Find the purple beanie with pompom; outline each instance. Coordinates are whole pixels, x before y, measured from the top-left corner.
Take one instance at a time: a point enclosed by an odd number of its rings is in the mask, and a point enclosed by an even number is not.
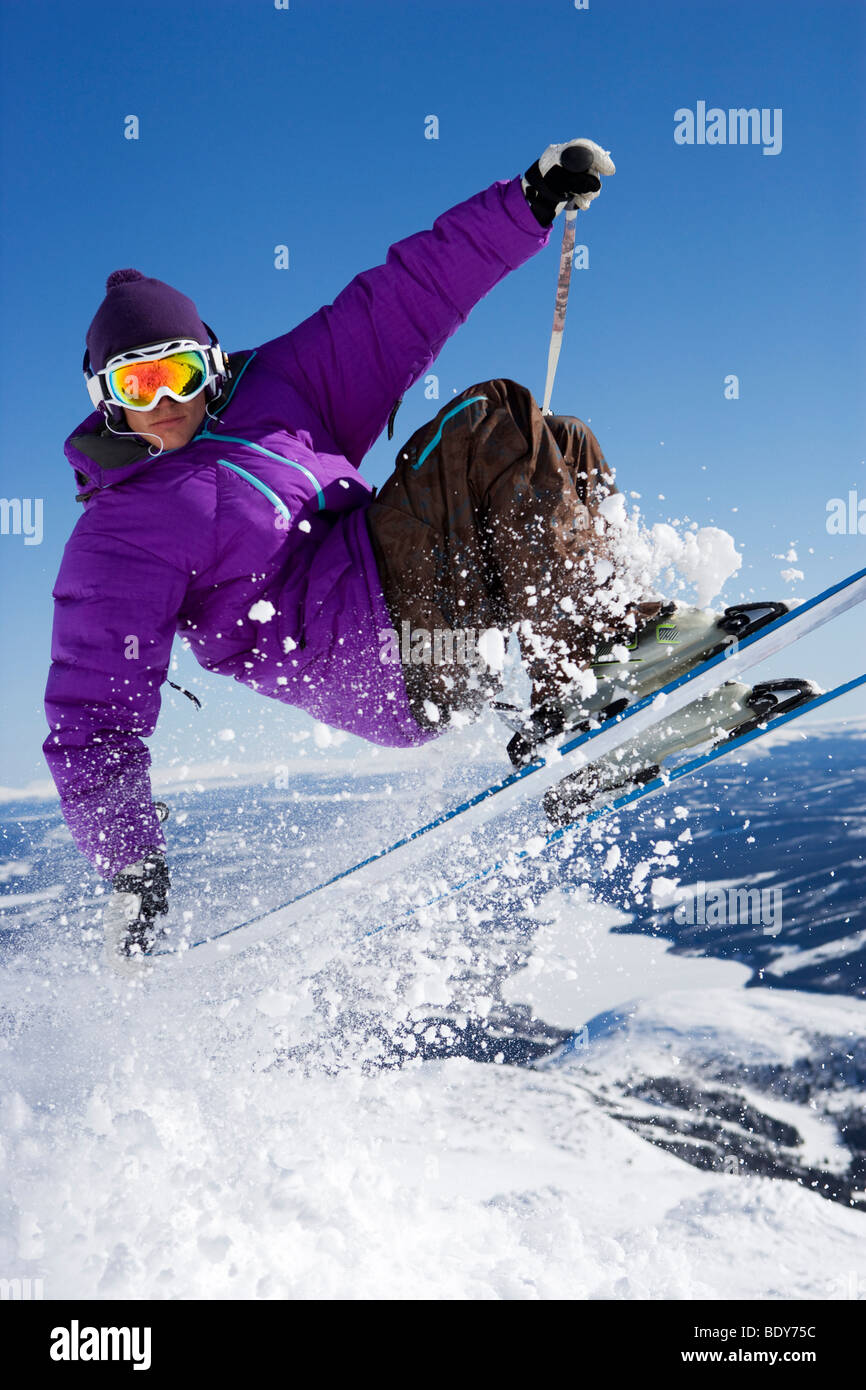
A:
[[[144,276],[136,269],[115,270],[106,281],[106,295],[88,329],[86,340],[92,370],[98,373],[112,356],[152,343],[178,337],[189,338],[203,344],[209,343],[209,335],[191,299],[162,281]]]

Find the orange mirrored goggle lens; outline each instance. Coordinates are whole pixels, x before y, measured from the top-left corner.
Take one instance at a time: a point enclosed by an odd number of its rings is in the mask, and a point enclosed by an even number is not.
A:
[[[207,367],[203,354],[193,351],[182,351],[163,358],[127,363],[107,373],[110,392],[121,404],[139,408],[146,407],[152,403],[161,387],[165,387],[179,397],[192,397],[207,383]]]

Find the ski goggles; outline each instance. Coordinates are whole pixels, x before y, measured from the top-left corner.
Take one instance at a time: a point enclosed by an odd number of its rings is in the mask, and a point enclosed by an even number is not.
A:
[[[192,399],[202,391],[214,377],[210,363],[211,349],[191,340],[172,340],[153,345],[145,351],[140,350],[117,355],[108,361],[98,376],[103,378],[106,398],[128,409],[146,411],[151,409],[166,395],[180,402]],[[103,397],[98,384],[93,377],[96,390]]]

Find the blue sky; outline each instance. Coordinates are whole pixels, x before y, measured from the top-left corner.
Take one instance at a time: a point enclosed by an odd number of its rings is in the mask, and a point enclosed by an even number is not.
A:
[[[269,0],[155,0],[129,12],[115,3],[7,0],[2,5],[2,270],[2,495],[44,501],[44,539],[38,547],[2,534],[3,785],[44,777],[42,695],[49,657],[52,582],[78,511],[62,442],[89,410],[80,370],[84,335],[111,269],[131,265],[186,290],[229,350],[249,347],[287,329],[334,296],[356,272],[382,260],[390,242],[430,225],[439,212],[493,182],[522,172],[550,142],[587,135],[611,150],[619,172],[577,228],[590,253],[590,269],[575,273],[554,407],[590,420],[624,489],[638,491],[648,521],[688,518],[731,529],[745,558],[724,596],[807,594],[866,562],[866,536],[827,534],[827,501],[855,489],[866,502],[864,450],[864,73],[866,10],[860,0],[731,0],[713,5],[687,0],[591,0],[587,11],[566,0],[475,0],[471,3],[295,0],[282,12]],[[510,376],[542,393],[558,252],[552,245],[483,300],[438,359],[442,399],[485,377]],[[781,153],[765,156],[759,146],[676,145],[673,112],[698,103],[783,110]],[[225,722],[248,732],[298,728],[300,718],[183,659],[180,672],[209,702],[197,728],[200,741]],[[797,670],[829,684],[862,665],[862,616],[798,649]],[[416,384],[399,413],[394,441],[379,440],[365,468],[374,483],[388,476],[398,444],[437,409]],[[192,707],[170,697],[156,742],[186,737]],[[779,577],[792,542],[806,579],[793,587]],[[141,139],[123,139],[123,120],[131,112],[141,119]],[[289,245],[290,270],[273,269],[273,247]],[[738,375],[740,399],[724,399],[724,378]],[[424,139],[424,120],[439,118],[439,140]]]

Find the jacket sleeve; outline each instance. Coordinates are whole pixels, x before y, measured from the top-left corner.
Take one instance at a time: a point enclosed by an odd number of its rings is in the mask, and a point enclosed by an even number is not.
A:
[[[186,588],[186,575],[123,537],[96,533],[84,515],[67,545],[54,591],[55,605],[51,665],[44,704],[51,731],[42,748],[60,795],[63,813],[75,843],[107,879],[139,858],[148,847],[163,848],[164,842],[152,804],[149,776],[150,754],[141,739],[153,733],[160,707],[160,687],[167,673],[176,619]]]
[[[497,183],[440,215],[432,227],[391,245],[384,264],[358,274],[330,305],[324,307],[290,332],[263,345],[258,352],[263,361],[296,388],[318,414],[345,456],[356,467],[380,434],[395,403],[432,363],[444,344],[473,308],[506,274],[526,261],[547,243],[551,231],[540,227],[525,199],[519,179]]]

